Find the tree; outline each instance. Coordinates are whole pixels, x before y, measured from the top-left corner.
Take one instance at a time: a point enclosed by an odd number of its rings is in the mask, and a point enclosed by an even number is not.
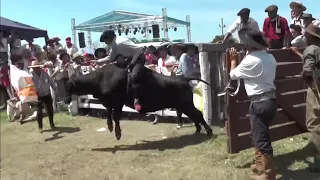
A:
[[[212,41],[211,43],[221,43],[223,41],[224,37],[223,35],[216,35]],[[236,38],[232,37],[230,37],[228,41],[230,43],[238,43],[238,40]]]

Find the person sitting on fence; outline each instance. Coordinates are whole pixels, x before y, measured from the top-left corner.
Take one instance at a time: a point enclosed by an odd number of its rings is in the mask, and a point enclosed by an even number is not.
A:
[[[223,40],[222,43],[226,43],[231,38],[233,33],[242,29],[242,28],[246,28],[251,29],[255,31],[260,31],[259,26],[256,20],[255,20],[251,17],[250,16],[250,9],[246,8],[242,8],[238,13],[237,16],[239,16],[233,23],[228,30],[226,35]]]
[[[247,29],[243,29],[239,31],[239,37],[247,47],[248,52],[239,65],[237,65],[238,59],[238,53],[233,47],[229,52],[231,61],[230,76],[231,80],[236,80],[243,79],[246,92],[251,102],[249,110],[251,128],[252,140],[255,150],[255,163],[251,167],[252,170],[257,173],[250,178],[253,179],[274,180],[275,176],[272,165],[273,150],[270,139],[269,132],[269,122],[275,117],[277,110],[275,91],[276,88],[274,84],[276,69],[276,60],[273,55],[269,54],[266,50],[268,44],[265,39],[263,33],[259,32],[251,31]]]
[[[310,132],[312,134],[314,146],[315,144],[317,151],[316,157],[315,155],[314,159],[314,163],[310,166],[310,170],[320,172],[320,113],[319,115],[320,109],[320,94],[319,89],[320,85],[319,81],[320,77],[320,71],[319,67],[320,59],[320,28],[315,26],[311,24],[306,28],[304,28],[305,32],[305,36],[308,46],[304,51],[302,55],[296,47],[291,48],[294,53],[301,57],[304,63],[302,72],[301,74],[305,81],[307,85],[306,108],[306,122],[307,128]]]
[[[294,16],[291,23],[292,24],[303,26],[303,20],[301,19],[301,15],[302,17],[304,10],[305,12],[307,8],[300,2],[299,2],[294,1],[290,3],[289,6],[290,7],[292,11],[291,10],[291,15]]]
[[[34,60],[29,68],[33,69],[31,72],[32,77],[36,90],[38,96],[37,111],[37,119],[39,131],[41,134],[43,131],[43,115],[42,108],[43,110],[43,105],[45,105],[49,119],[49,122],[51,129],[55,129],[54,119],[53,102],[50,90],[50,86],[55,92],[57,90],[56,85],[50,76],[45,72],[41,69],[45,66],[38,61],[39,60]]]
[[[280,49],[284,47],[289,47],[290,43],[289,39],[290,35],[290,33],[287,20],[283,17],[278,15],[278,6],[274,5],[272,5],[268,7],[264,11],[268,13],[268,17],[264,20],[263,28],[263,32],[266,37],[267,37],[270,49]]]

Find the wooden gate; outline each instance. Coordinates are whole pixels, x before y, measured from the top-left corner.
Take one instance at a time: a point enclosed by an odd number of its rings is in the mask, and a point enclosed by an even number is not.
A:
[[[305,124],[305,102],[306,90],[304,82],[301,78],[297,77],[301,72],[302,68],[302,62],[300,58],[292,53],[291,50],[271,50],[270,53],[273,54],[277,61],[277,67],[275,84],[276,86],[276,94],[278,109],[276,116],[270,125],[270,130],[271,140],[275,141],[303,133],[307,131]],[[238,153],[238,152],[252,147],[250,135],[250,123],[248,113],[250,101],[249,101],[244,88],[243,83],[241,83],[239,94],[233,97],[229,96],[227,98],[227,118],[226,125],[228,137],[228,149],[229,153]],[[230,62],[228,53],[226,53],[226,62]],[[229,64],[225,65],[230,68]]]

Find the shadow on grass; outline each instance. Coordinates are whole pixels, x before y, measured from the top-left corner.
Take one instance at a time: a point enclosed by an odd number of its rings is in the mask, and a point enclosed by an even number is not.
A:
[[[44,130],[43,132],[56,132],[52,135],[53,136],[44,140],[47,141],[51,141],[63,138],[65,136],[59,136],[64,133],[72,134],[70,133],[75,133],[80,131],[80,128],[78,127],[58,127],[55,129]]]
[[[188,134],[190,135],[184,135],[176,137],[169,138],[155,141],[151,141],[143,140],[136,142],[136,144],[132,145],[123,145],[117,146],[117,145],[112,148],[96,148],[92,149],[92,151],[96,151],[109,152],[115,153],[118,151],[134,151],[153,150],[157,150],[162,151],[170,149],[181,149],[188,146],[195,145],[199,144],[208,140],[212,138],[215,138],[217,136],[211,137],[206,136],[208,135],[202,134],[196,134],[198,135],[192,134]],[[142,143],[137,143],[140,142]]]
[[[314,144],[310,143],[303,147],[302,149],[285,154],[274,157],[274,161],[277,168],[277,173],[281,175],[281,180],[319,180],[320,178],[320,173],[311,173],[308,169],[308,168],[296,170],[288,169],[289,166],[293,164],[297,161],[301,161],[309,165],[312,163],[307,160],[307,158],[315,154],[315,149]],[[246,164],[240,167],[241,168],[249,168],[251,164]]]

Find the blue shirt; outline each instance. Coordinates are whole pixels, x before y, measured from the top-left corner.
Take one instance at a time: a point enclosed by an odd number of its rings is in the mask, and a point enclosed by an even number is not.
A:
[[[178,68],[176,74],[178,75],[182,75],[187,78],[200,78],[201,76],[199,63],[194,60],[194,59],[190,57],[185,53],[184,53],[180,56]]]

